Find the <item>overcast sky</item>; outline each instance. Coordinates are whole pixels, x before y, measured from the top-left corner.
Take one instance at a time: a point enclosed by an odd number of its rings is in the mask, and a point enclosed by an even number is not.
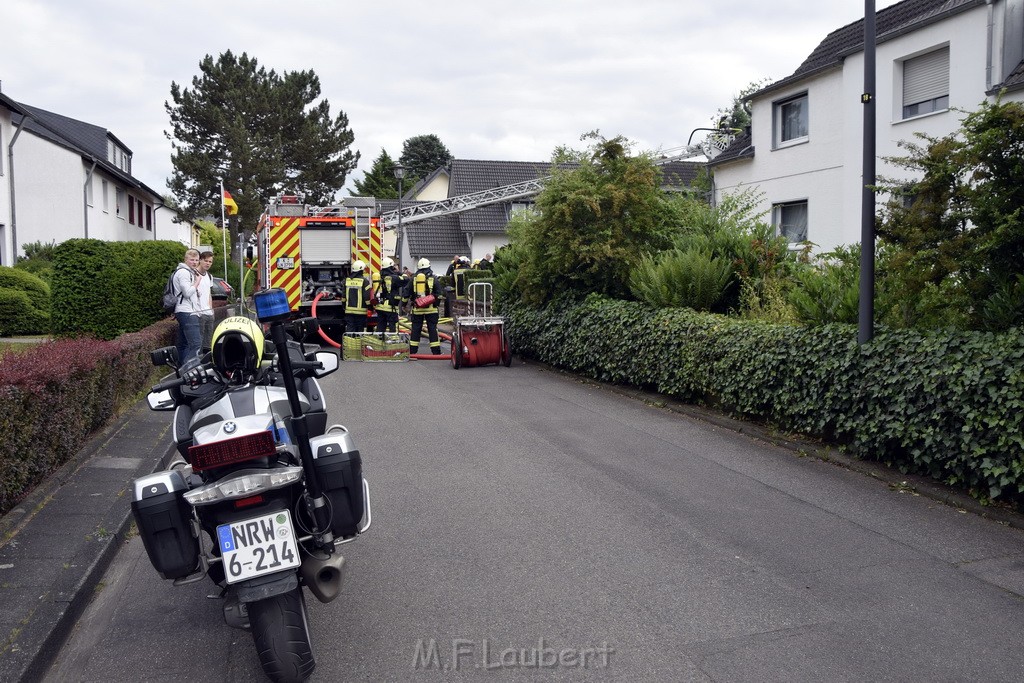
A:
[[[262,67],[279,72],[314,70],[333,114],[345,111],[362,158],[347,187],[367,170],[383,148],[396,159],[406,138],[436,133],[456,159],[547,161],[557,146],[584,148],[579,136],[597,128],[605,137],[624,136],[635,143],[635,151],[664,150],[685,145],[693,129],[709,126],[715,113],[752,81],[788,77],[829,32],[862,18],[865,4],[859,0],[520,0],[505,2],[458,0],[417,1],[407,0],[174,0],[3,0],[0,28],[0,85],[4,94],[17,101],[107,128],[133,151],[133,174],[162,195],[171,170],[166,104],[172,81],[188,88],[206,54],[216,58],[227,50],[255,57]],[[895,4],[895,0],[877,0],[876,9]]]

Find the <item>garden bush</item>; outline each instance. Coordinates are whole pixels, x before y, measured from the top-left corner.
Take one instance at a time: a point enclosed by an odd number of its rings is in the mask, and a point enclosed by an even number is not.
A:
[[[10,510],[27,492],[78,452],[87,436],[101,427],[137,398],[140,391],[148,385],[153,369],[149,354],[153,349],[173,343],[177,325],[167,319],[136,333],[126,334],[113,341],[103,341],[84,337],[46,342],[17,353],[9,353],[0,358],[0,431],[5,437],[0,444],[0,514]]]
[[[25,271],[8,267],[0,267],[0,336],[32,334],[46,334],[50,327],[50,288],[42,279]]]

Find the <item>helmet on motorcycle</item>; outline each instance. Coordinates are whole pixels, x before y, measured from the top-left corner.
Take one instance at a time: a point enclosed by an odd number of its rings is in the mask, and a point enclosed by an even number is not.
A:
[[[430,262],[426,257],[418,259],[420,260],[417,263],[417,269],[426,269],[430,268]]]
[[[394,260],[389,257],[383,257],[381,263],[382,269],[392,268],[395,264]]]
[[[232,316],[225,319],[218,324],[212,336],[212,356],[214,368],[224,377],[234,382],[242,383],[251,379],[260,367],[265,341],[263,332],[259,324],[248,318],[240,316]]]
[[[362,273],[367,265],[363,261],[359,260],[354,260],[351,265],[351,273],[353,274]]]

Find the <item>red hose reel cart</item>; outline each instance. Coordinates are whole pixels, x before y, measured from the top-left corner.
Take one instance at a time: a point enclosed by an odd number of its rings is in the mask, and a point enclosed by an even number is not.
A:
[[[454,322],[454,331],[451,343],[451,362],[454,369],[494,364],[511,365],[512,355],[503,317],[490,315],[491,284],[486,282],[469,284],[470,315],[457,317]]]

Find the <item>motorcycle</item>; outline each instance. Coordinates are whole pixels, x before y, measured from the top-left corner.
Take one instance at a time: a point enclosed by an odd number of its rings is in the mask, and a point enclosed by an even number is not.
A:
[[[180,367],[174,346],[153,351],[153,362],[176,370],[153,388],[147,397],[152,410],[174,410],[173,438],[178,454],[169,468],[133,481],[132,511],[150,561],[161,576],[179,586],[209,578],[222,590],[224,619],[230,627],[250,630],[265,674],[273,681],[304,681],[316,667],[303,588],[325,604],[339,597],[346,564],[338,549],[366,531],[372,522],[368,485],[362,474],[362,460],[348,430],[342,425],[327,426],[328,416],[318,379],[339,369],[338,355],[329,349],[309,351],[300,341],[318,329],[315,317],[285,325],[290,312],[284,290],[271,289],[254,296],[257,320],[270,326],[271,341],[264,339],[260,325],[245,317],[226,318],[215,329],[213,348],[195,367]]]

